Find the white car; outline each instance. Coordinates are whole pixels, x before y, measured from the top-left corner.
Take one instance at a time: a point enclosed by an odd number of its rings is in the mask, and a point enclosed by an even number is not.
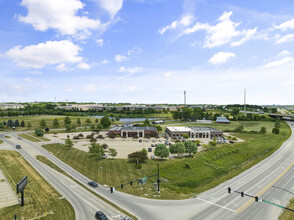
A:
[[[100,158],[106,159],[108,156],[107,152],[106,154],[105,154]]]

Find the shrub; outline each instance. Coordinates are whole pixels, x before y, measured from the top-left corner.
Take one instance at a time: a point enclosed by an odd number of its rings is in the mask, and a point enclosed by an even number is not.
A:
[[[187,163],[185,163],[184,166],[185,169],[190,169],[190,165]]]
[[[135,164],[134,167],[136,169],[142,169],[142,164]]]
[[[106,144],[102,144],[103,149],[107,149],[109,146]]]

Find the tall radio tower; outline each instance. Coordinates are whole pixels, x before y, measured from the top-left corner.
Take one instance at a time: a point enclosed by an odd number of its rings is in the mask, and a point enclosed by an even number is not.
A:
[[[246,118],[246,89],[244,89],[244,115]]]
[[[186,107],[186,91],[184,91],[184,104]]]

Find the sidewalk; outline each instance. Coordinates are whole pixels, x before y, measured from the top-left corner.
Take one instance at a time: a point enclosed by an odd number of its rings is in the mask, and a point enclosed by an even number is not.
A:
[[[9,184],[6,178],[3,174],[1,170],[0,171],[0,209],[4,207],[6,207],[14,205],[19,204],[19,202],[18,198],[13,190]]]

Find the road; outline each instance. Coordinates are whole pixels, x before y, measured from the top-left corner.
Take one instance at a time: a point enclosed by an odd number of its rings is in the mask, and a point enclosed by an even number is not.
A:
[[[43,155],[39,152],[34,150],[31,146],[31,142],[24,140],[18,140],[15,133],[5,134],[7,133],[0,133],[0,139],[6,143],[1,145],[1,149],[11,150],[15,150],[16,144],[21,144],[22,149],[17,150],[36,170],[39,174],[45,178],[47,182],[51,185],[63,196],[70,202],[74,209],[76,215],[76,219],[82,220],[89,219],[95,219],[94,215],[96,211],[101,210],[109,216],[112,220],[120,219],[121,212],[117,210],[82,187],[69,178],[65,176],[44,164],[38,161],[35,157],[37,155]],[[8,135],[12,138],[8,139],[4,138],[5,135]]]
[[[294,194],[294,134],[293,136],[294,127],[291,122],[289,124],[292,130],[292,135],[282,146],[282,147],[269,157],[256,165],[230,180],[223,183],[218,186],[199,195],[194,199],[170,201],[166,200],[154,200],[137,197],[116,191],[112,194],[105,187],[99,187],[92,190],[100,194],[121,207],[136,215],[141,219],[147,220],[152,219],[156,220],[167,219],[171,220],[176,219],[259,219],[277,219],[283,209],[261,202],[255,202],[251,199],[247,197],[241,197],[240,194],[234,193],[228,194],[227,189],[228,186],[235,190],[242,191],[253,196],[257,195],[264,199],[281,205],[286,206],[289,200]],[[27,148],[37,152],[45,156],[81,183],[88,187],[86,183],[90,180],[40,147],[40,144],[29,142]]]

